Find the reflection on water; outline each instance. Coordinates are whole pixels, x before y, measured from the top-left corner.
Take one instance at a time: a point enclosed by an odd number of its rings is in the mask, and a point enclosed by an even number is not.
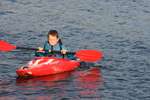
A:
[[[16,80],[16,85],[19,86],[23,86],[27,87],[26,86],[28,87],[29,86],[37,88],[35,87],[39,86],[43,86],[52,87],[56,85],[58,85],[56,84],[60,82],[58,81],[63,81],[67,80],[67,79],[71,74],[71,72],[66,72],[58,74],[55,75],[45,76],[30,78],[22,78],[18,77]]]
[[[72,92],[75,93],[72,99],[74,99],[72,100],[85,98],[89,99],[92,98],[97,99],[99,100],[100,98],[98,90],[102,84],[102,78],[101,73],[99,68],[92,68],[87,70],[81,71],[79,71],[67,72],[59,74],[48,76],[39,77],[26,79],[18,78],[16,80],[16,86],[20,91],[20,95],[22,95],[29,99],[44,100],[44,99],[49,100],[50,100],[50,98],[54,100],[55,99],[59,100],[62,99],[69,99],[71,98],[66,95],[71,93]],[[32,96],[28,97],[25,96],[26,95],[31,95],[32,93]],[[71,84],[75,84],[73,88]],[[39,96],[33,97],[35,95],[41,95]],[[44,91],[44,95],[43,93]]]
[[[79,75],[78,76],[74,81],[76,86],[80,89],[79,94],[80,98],[91,98],[100,100],[100,93],[98,92],[103,82],[102,79],[103,81],[102,77],[101,72],[99,68],[92,68],[86,71],[76,72],[75,74]]]

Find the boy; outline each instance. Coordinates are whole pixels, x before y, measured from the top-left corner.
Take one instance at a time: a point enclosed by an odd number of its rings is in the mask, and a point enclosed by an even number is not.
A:
[[[34,54],[37,56],[48,56],[50,52],[52,54],[49,56],[62,57],[67,53],[67,51],[65,47],[64,47],[62,43],[60,38],[59,37],[58,32],[55,30],[51,30],[48,32],[47,39],[49,39],[45,42],[44,47],[45,48],[41,48],[40,46],[39,51],[38,51]],[[53,52],[54,51],[60,51],[61,53],[61,54]]]

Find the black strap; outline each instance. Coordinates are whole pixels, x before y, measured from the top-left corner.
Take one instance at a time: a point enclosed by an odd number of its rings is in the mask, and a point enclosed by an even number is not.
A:
[[[62,49],[62,44],[63,46],[61,39],[59,39],[59,40],[60,52]],[[64,56],[66,55],[62,54],[62,58],[66,57]]]
[[[51,52],[53,55],[54,52],[54,48],[52,44],[51,46]]]
[[[59,39],[59,40],[60,52],[62,49],[62,44],[63,46],[61,39]]]

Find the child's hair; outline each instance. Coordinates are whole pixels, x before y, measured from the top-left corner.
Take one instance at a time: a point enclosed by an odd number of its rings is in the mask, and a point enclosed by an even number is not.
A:
[[[50,30],[48,33],[47,37],[49,38],[49,35],[56,36],[58,39],[59,37],[58,32],[55,30]]]

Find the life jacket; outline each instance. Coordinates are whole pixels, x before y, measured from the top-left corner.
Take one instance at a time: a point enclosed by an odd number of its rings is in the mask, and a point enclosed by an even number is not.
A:
[[[38,57],[43,56],[49,56],[47,55],[51,56],[55,56],[55,53],[53,52],[54,50],[52,45],[50,45],[51,47],[51,54],[49,54],[49,51],[41,52],[37,52],[36,50],[35,55],[36,56]],[[59,42],[60,52],[62,49],[62,45],[63,45],[61,40],[59,38],[58,44]],[[64,58],[64,55],[61,56]],[[48,40],[47,42],[49,43]]]
[[[63,46],[61,39],[59,39],[58,44],[59,42],[60,52],[62,49],[62,44]],[[53,51],[54,51],[52,44],[51,47],[51,52],[53,56],[56,56]],[[66,55],[62,54],[62,58],[66,57],[64,56]]]
[[[63,46],[61,39],[59,39],[58,44],[59,42],[60,52],[62,49],[62,44]],[[52,44],[51,47],[51,52],[55,51],[54,50]]]

